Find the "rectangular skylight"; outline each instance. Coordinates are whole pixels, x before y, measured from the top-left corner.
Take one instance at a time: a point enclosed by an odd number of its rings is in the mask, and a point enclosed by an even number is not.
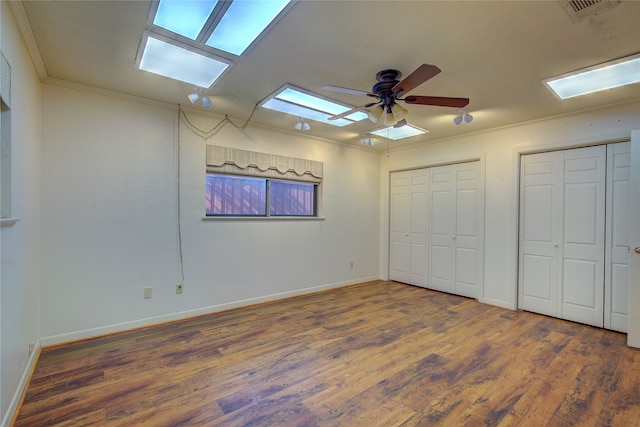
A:
[[[261,102],[259,106],[292,115],[341,127],[367,118],[366,114],[362,112],[356,112],[344,118],[336,120],[329,120],[330,117],[352,109],[353,106],[342,104],[306,90],[294,87],[290,85],[285,85]]]
[[[252,44],[290,2],[290,0],[237,0],[232,2],[228,9],[206,42],[207,45],[239,56]]]
[[[140,61],[139,68],[150,72],[205,88],[210,87],[223,73],[230,66],[230,61],[220,58],[215,58],[211,55],[196,52],[195,49],[187,49],[153,36],[147,33],[143,39],[142,47],[143,51]]]
[[[370,132],[372,134],[389,139],[396,140],[415,136],[427,133],[429,132],[409,124],[405,125],[397,128],[394,128],[393,126],[381,128]]]
[[[640,53],[632,56],[576,71],[552,78],[544,80],[543,83],[549,88],[561,99],[565,99],[613,88],[640,82]]]

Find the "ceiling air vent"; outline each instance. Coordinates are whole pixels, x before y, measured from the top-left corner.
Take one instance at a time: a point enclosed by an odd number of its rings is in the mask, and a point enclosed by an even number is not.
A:
[[[616,6],[620,3],[620,0],[558,0],[574,22],[579,22],[590,16],[602,13]]]

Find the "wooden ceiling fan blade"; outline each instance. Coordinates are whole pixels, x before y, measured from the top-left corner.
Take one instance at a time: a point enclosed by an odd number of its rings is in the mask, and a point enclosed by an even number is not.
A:
[[[359,111],[363,111],[372,106],[378,103],[379,102],[373,102],[356,107],[339,114],[332,116],[331,116],[327,119],[332,120],[337,120],[348,116],[354,113]]]
[[[440,73],[441,71],[437,66],[429,64],[423,64],[415,70],[392,88],[392,92],[398,96],[402,94],[410,92],[413,89]]]
[[[355,95],[364,96],[375,96],[375,95],[368,92],[355,89],[348,88],[332,85],[323,85],[325,86],[321,86],[321,88],[327,90]]]
[[[429,105],[436,106],[450,107],[463,108],[469,104],[469,99],[467,98],[438,97],[431,96],[409,96],[404,98],[404,102],[411,104]]]

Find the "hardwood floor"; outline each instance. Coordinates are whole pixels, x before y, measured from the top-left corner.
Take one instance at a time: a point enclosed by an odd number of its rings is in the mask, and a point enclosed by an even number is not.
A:
[[[369,426],[636,426],[640,425],[640,351],[625,346],[626,335],[525,312],[515,312],[478,303],[473,300],[391,282],[377,281],[103,337],[43,350],[17,418],[15,426]]]

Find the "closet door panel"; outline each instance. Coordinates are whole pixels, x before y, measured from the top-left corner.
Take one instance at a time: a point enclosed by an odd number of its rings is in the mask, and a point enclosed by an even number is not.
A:
[[[410,240],[409,236],[410,232],[411,199],[410,194],[410,172],[396,172],[391,174],[390,205],[390,254],[389,267],[390,279],[402,282],[406,282],[410,280],[410,265],[411,261]]]
[[[455,177],[454,170],[450,165],[431,168],[431,215],[430,228],[431,240],[429,269],[430,273],[429,288],[450,293],[455,293],[454,272],[455,253],[453,244],[454,208],[453,186]]]
[[[417,285],[422,286],[426,286],[426,280],[428,260],[428,202],[429,174],[427,169],[411,171],[411,204],[410,263],[411,283]]]
[[[559,316],[558,307],[558,286],[561,222],[559,215],[561,194],[561,170],[562,164],[557,153],[541,153],[521,157],[521,180],[520,231],[519,306],[524,309],[552,316]]]
[[[630,254],[629,229],[630,159],[630,143],[618,143],[608,146],[607,173],[607,245],[605,267],[605,328],[627,333],[628,303],[629,259]]]
[[[562,245],[563,252],[562,297],[562,318],[602,327],[604,318],[603,305],[604,281],[605,194],[606,146],[598,146],[564,151],[564,174],[563,223],[564,229]]]
[[[479,162],[456,164],[455,199],[455,232],[454,239],[456,256],[455,261],[455,280],[456,294],[477,299],[481,268],[480,264],[481,258],[478,253],[478,230],[481,225],[479,219],[480,215],[479,202]]]

